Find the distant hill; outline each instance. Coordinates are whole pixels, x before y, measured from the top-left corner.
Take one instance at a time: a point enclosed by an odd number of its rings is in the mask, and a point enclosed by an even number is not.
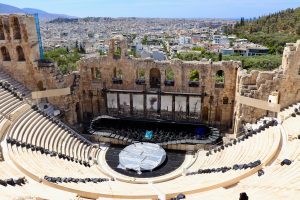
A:
[[[9,14],[18,13],[33,14],[38,13],[39,15],[40,20],[48,21],[59,18],[76,18],[76,17],[60,14],[55,14],[46,12],[38,9],[30,8],[25,8],[21,9],[16,7],[0,3],[0,14]]]
[[[271,53],[282,53],[284,47],[286,43],[292,42],[296,42],[297,39],[300,39],[300,7],[295,9],[289,9],[265,16],[259,17],[258,19],[246,20],[243,18],[238,22],[234,28],[228,30],[228,34],[236,34],[240,37],[244,37],[253,42],[262,44],[270,48]]]
[[[7,14],[15,13],[24,13],[24,11],[22,9],[12,6],[4,4],[1,4],[0,2],[0,13],[9,13]]]

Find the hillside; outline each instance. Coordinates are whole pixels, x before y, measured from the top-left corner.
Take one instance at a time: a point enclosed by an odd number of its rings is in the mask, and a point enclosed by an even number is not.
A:
[[[15,13],[24,13],[24,11],[22,9],[12,6],[0,3],[0,13],[8,13],[6,14]]]
[[[233,29],[228,29],[228,34],[236,34],[240,37],[246,38],[252,42],[262,44],[270,48],[271,53],[277,53],[281,54],[286,43],[291,42],[296,42],[297,39],[300,39],[300,7],[295,9],[289,9],[272,14],[265,16],[259,17],[258,19],[246,20],[243,17],[240,21]]]
[[[51,20],[58,18],[74,18],[74,17],[61,14],[55,14],[46,12],[38,9],[30,8],[25,8],[21,9],[16,7],[0,3],[0,14],[9,14],[18,13],[33,14],[38,13],[39,15],[40,20],[48,21]]]

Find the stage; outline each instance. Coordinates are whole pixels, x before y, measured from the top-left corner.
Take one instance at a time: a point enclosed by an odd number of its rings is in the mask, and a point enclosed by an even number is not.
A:
[[[111,146],[110,146],[106,153],[105,157],[106,161],[110,168],[119,173],[130,177],[143,178],[150,178],[162,176],[170,173],[174,171],[182,165],[185,159],[185,152],[183,151],[178,151],[166,150],[166,157],[163,163],[152,171],[143,171],[142,174],[138,174],[136,171],[130,170],[126,170],[118,168],[119,164],[119,155],[124,148],[127,146],[113,145]]]
[[[140,174],[145,171],[152,171],[154,170],[158,167],[165,161],[166,157],[166,153],[164,149],[158,145],[157,144],[149,143],[135,143],[128,146],[127,146],[120,152],[119,157],[119,164],[118,168],[125,170],[133,170]]]

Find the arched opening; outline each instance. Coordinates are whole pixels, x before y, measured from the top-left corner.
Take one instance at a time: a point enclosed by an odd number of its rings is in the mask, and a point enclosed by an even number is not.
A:
[[[117,59],[121,58],[122,51],[120,43],[120,41],[115,41],[114,45],[113,49],[114,48],[113,56],[116,60]]]
[[[13,38],[16,39],[21,39],[21,33],[19,21],[17,17],[13,17],[13,24],[12,22],[13,26],[12,24],[13,30]]]
[[[4,27],[2,21],[2,19],[0,19],[0,40],[5,40]]]
[[[168,86],[174,86],[175,81],[174,80],[174,73],[172,69],[171,68],[167,68],[165,72],[165,85]]]
[[[152,68],[150,71],[150,87],[153,88],[160,88],[161,82],[161,77],[160,70],[156,68]]]
[[[220,122],[222,118],[222,109],[218,107],[216,110],[215,115],[215,120],[216,122]]]
[[[208,121],[208,107],[204,106],[206,107],[203,107],[202,116],[202,121]]]
[[[9,52],[6,47],[1,47],[1,52],[3,61],[11,61],[11,58]]]
[[[142,69],[138,69],[138,79],[143,80],[145,80],[145,71],[142,67]]]
[[[225,77],[224,72],[223,70],[220,70],[216,72],[215,79],[215,87],[218,88],[224,88],[225,81]]]
[[[98,80],[102,79],[101,78],[101,73],[99,68],[96,68],[95,73],[95,78]]]
[[[122,84],[123,82],[123,74],[121,69],[118,69],[118,71],[115,67],[113,71],[113,76],[112,80],[114,84]]]
[[[165,71],[166,75],[166,80],[174,80],[174,73],[172,69],[170,68],[169,68]]]
[[[76,112],[77,118],[77,122],[81,122],[82,121],[81,116],[81,111],[79,103],[76,103]]]
[[[229,102],[229,101],[228,97],[223,97],[223,104],[228,104]]]
[[[123,78],[123,74],[121,69],[118,69],[116,75],[117,78],[122,79]]]
[[[17,51],[18,61],[25,61],[25,58],[23,50],[21,46],[17,46],[16,51]]]
[[[43,82],[41,81],[40,80],[37,84],[38,90],[41,91],[45,90],[43,86]]]
[[[101,73],[99,68],[96,68],[92,67],[91,70],[92,80],[100,80],[101,78]]]
[[[199,71],[194,69],[193,71],[192,69],[189,75],[189,86],[192,87],[197,87],[199,86],[199,82],[200,78]]]
[[[115,78],[117,73],[117,71],[115,67],[113,70],[113,78]]]
[[[142,67],[141,69],[137,69],[137,75],[136,84],[139,85],[144,85],[145,83],[145,71]]]

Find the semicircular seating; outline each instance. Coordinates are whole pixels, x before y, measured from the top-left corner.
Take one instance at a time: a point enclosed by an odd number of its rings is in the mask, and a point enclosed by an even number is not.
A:
[[[192,163],[177,176],[167,178],[159,182],[155,182],[150,177],[146,183],[138,184],[138,180],[133,178],[123,181],[115,178],[113,174],[108,173],[101,168],[102,163],[98,157],[103,152],[99,146],[93,144],[83,138],[61,122],[38,110],[35,106],[31,106],[11,89],[0,87],[0,128],[3,140],[1,144],[3,151],[4,161],[0,161],[0,180],[17,180],[21,177],[26,177],[27,183],[10,187],[0,186],[4,199],[10,199],[14,197],[27,198],[68,199],[74,199],[76,195],[86,198],[97,199],[171,199],[181,193],[185,195],[186,199],[221,199],[238,199],[240,193],[246,192],[250,199],[287,199],[295,199],[295,194],[299,193],[300,164],[298,160],[300,153],[300,141],[295,136],[299,135],[300,125],[298,121],[298,116],[288,118],[281,124],[270,125],[240,137],[227,144],[223,144],[208,151],[198,151]],[[282,161],[289,158],[291,165],[282,165]],[[282,130],[293,135],[294,137],[281,137],[285,134]],[[282,112],[287,115],[291,110]],[[258,176],[259,169],[262,173]]]

